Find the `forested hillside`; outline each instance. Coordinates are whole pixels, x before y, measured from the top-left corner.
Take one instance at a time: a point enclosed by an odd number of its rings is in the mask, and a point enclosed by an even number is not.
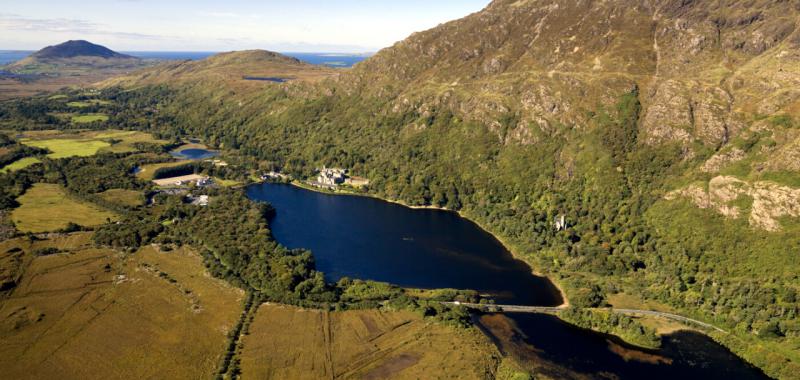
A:
[[[797,26],[800,4],[790,1],[608,1],[496,0],[483,11],[414,35],[345,72],[313,85],[305,81],[267,84],[241,92],[199,79],[161,82],[139,77],[110,83],[104,95],[120,105],[111,121],[168,137],[190,135],[257,159],[261,169],[278,169],[304,178],[323,165],[344,167],[370,179],[369,193],[415,205],[434,205],[460,211],[503,239],[513,251],[564,285],[573,305],[603,305],[617,293],[657,302],[686,314],[724,326],[733,333],[716,337],[772,376],[792,378],[800,367],[800,321],[798,317],[800,218],[798,159],[800,155],[800,36]],[[552,220],[564,214],[569,228],[556,232]]]

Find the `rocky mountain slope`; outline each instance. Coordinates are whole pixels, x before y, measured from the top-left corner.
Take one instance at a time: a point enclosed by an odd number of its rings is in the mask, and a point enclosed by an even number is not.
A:
[[[642,131],[647,142],[679,141],[687,144],[696,139],[716,148],[743,130],[755,114],[798,113],[800,94],[796,89],[800,75],[799,59],[800,33],[796,30],[800,4],[789,1],[716,1],[711,3],[695,1],[510,1],[495,1],[484,11],[412,36],[361,64],[354,74],[362,88],[374,89],[373,94],[392,99],[397,110],[410,109],[423,113],[429,107],[446,106],[464,115],[490,124],[507,112],[520,113],[516,135],[527,135],[529,126],[548,131],[559,125],[569,128],[584,128],[588,123],[586,112],[594,109],[597,103],[610,104],[616,96],[638,85],[643,105]]]
[[[280,83],[245,92],[233,91],[201,73],[183,75],[179,66],[110,83],[139,88],[140,102],[157,101],[163,122],[148,126],[159,133],[174,133],[175,128],[224,148],[235,148],[259,161],[259,165],[305,177],[322,165],[347,167],[371,180],[370,193],[416,205],[432,205],[459,210],[503,239],[515,253],[563,284],[573,306],[600,306],[619,293],[727,327],[732,333],[717,338],[774,377],[792,378],[800,368],[800,314],[797,248],[800,244],[797,197],[800,180],[796,158],[800,157],[800,3],[793,1],[739,0],[692,1],[688,0],[494,0],[485,10],[413,35],[343,73],[315,83]],[[568,230],[555,231],[552,220],[564,214]],[[214,68],[223,72],[228,62]]]

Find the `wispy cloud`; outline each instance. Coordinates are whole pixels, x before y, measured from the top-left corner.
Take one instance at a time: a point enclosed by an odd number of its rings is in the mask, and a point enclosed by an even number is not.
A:
[[[255,20],[263,18],[261,14],[245,14],[233,12],[225,11],[197,11],[196,14],[200,16],[206,17],[219,18],[229,19],[250,20]]]
[[[0,14],[0,30],[8,30],[38,32],[67,33],[75,33],[79,34],[111,36],[130,39],[137,39],[160,40],[168,37],[159,35],[113,31],[109,30],[104,25],[85,20],[77,19],[59,18],[45,19],[24,17],[12,14]]]

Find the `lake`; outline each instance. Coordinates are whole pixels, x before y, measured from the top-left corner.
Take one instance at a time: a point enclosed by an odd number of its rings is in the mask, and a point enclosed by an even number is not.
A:
[[[318,269],[325,273],[329,282],[345,277],[383,281],[407,287],[472,289],[492,295],[501,303],[555,306],[561,304],[561,298],[556,288],[545,278],[533,276],[528,264],[513,258],[500,242],[471,222],[454,213],[437,210],[413,210],[377,199],[351,196],[334,196],[312,192],[289,185],[267,184],[248,188],[248,196],[254,199],[267,201],[276,207],[276,216],[269,226],[278,241],[289,248],[307,248],[314,253]]]
[[[252,199],[271,203],[277,211],[269,226],[275,239],[289,248],[307,248],[313,252],[319,270],[324,272],[329,282],[345,277],[384,281],[407,287],[474,289],[494,296],[498,302],[548,306],[562,303],[557,289],[545,278],[534,276],[529,265],[512,257],[499,241],[476,225],[452,212],[424,209],[413,209],[374,198],[323,194],[283,184],[266,183],[247,187],[247,195]],[[506,313],[491,315],[475,315],[475,322],[506,354],[514,356],[528,368],[559,378],[673,379],[677,377],[713,379],[764,379],[763,374],[705,335],[691,332],[680,332],[665,336],[661,350],[642,350],[626,344],[614,337],[578,328],[547,315]]]
[[[197,148],[189,148],[187,149],[177,150],[169,153],[174,157],[180,159],[184,159],[195,160],[211,158],[219,155],[219,152],[205,149]]]

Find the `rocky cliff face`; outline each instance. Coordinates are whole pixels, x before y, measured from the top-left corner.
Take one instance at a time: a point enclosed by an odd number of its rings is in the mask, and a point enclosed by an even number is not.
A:
[[[711,179],[707,185],[707,190],[698,185],[691,185],[685,188],[671,192],[666,197],[671,200],[680,197],[686,197],[702,209],[714,209],[721,214],[731,218],[747,217],[751,226],[768,231],[778,231],[782,228],[779,221],[780,217],[800,217],[800,189],[793,189],[789,187],[766,181],[757,181],[753,183],[749,183],[730,176],[719,176]]]
[[[645,111],[640,126],[648,144],[678,141],[687,145],[696,140],[716,149],[746,129],[755,114],[798,113],[800,92],[795,90],[800,79],[798,16],[798,3],[789,1],[661,1],[621,0],[617,1],[497,0],[481,12],[414,35],[358,66],[352,76],[343,77],[348,91],[366,91],[377,97],[393,99],[395,112],[415,111],[423,115],[445,107],[490,126],[508,112],[521,115],[511,141],[530,143],[525,129],[586,128],[586,112],[609,102],[636,85],[640,88]]]

